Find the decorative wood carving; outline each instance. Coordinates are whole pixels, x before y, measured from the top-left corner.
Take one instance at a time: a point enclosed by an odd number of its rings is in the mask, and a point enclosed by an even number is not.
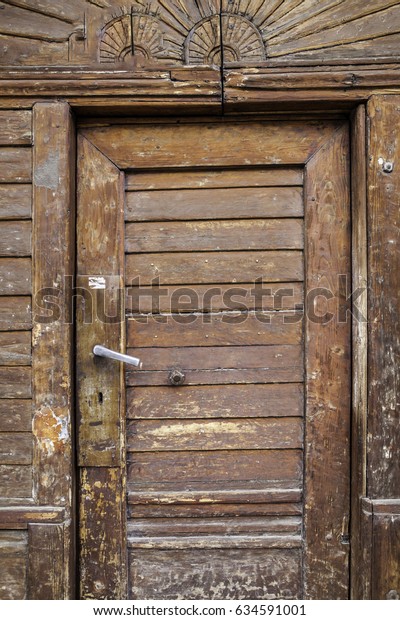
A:
[[[400,46],[400,0],[374,0],[373,4],[360,0],[254,0],[199,0],[187,2],[180,0],[109,0],[70,0],[67,5],[63,0],[3,0],[0,4],[0,62],[2,66],[19,65],[93,65],[100,63],[134,62],[139,65],[158,64],[174,65],[225,64],[243,64],[268,62],[268,66],[297,64],[306,62],[310,64],[378,61],[398,59]]]

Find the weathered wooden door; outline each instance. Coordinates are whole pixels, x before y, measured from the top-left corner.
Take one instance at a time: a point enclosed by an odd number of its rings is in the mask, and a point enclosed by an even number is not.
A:
[[[78,420],[78,464],[80,472],[80,581],[82,598],[196,599],[345,598],[349,596],[350,400],[350,319],[346,315],[346,290],[350,289],[349,125],[342,121],[235,121],[198,123],[181,121],[110,124],[80,129],[78,153],[77,344]],[[92,355],[95,344],[141,357],[142,370]]]

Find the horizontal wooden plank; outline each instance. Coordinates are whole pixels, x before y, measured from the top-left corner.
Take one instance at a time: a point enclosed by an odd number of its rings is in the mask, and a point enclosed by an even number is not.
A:
[[[193,419],[208,418],[234,418],[242,415],[259,418],[266,417],[283,417],[288,416],[299,417],[303,416],[304,402],[303,386],[299,384],[269,384],[265,385],[234,385],[221,387],[215,386],[199,386],[193,387],[183,386],[179,388],[161,387],[134,388],[127,390],[127,419],[170,419],[189,418]]]
[[[127,288],[126,295],[126,310],[128,314],[137,313],[166,313],[203,312],[229,310],[291,310],[303,305],[304,295],[303,284],[290,282],[284,283],[271,283],[265,282],[251,285],[221,285],[214,287],[207,285],[191,285],[187,287],[168,285],[160,287],[155,286],[135,286]]]
[[[127,255],[126,260],[126,281],[129,286],[135,278],[140,278],[140,285],[150,285],[155,278],[160,278],[161,284],[243,283],[250,283],[261,277],[264,281],[279,282],[291,282],[302,281],[304,277],[303,255],[301,251],[250,251],[224,253],[218,252]]]
[[[182,170],[178,172],[165,171],[145,172],[127,172],[126,177],[126,187],[128,191],[137,191],[191,189],[227,188],[272,187],[279,187],[278,193],[282,191],[281,187],[289,186],[303,186],[303,168],[299,167],[277,167],[271,166],[263,168],[248,168],[245,172],[241,169],[237,170]],[[128,203],[135,198],[127,196]]]
[[[29,183],[32,178],[32,149],[27,147],[0,147],[0,183]]]
[[[219,250],[277,250],[303,249],[304,243],[303,221],[299,219],[255,219],[251,220],[208,221],[198,222],[138,223],[127,224],[125,230],[125,250],[129,253],[161,252],[197,252]]]
[[[0,110],[0,145],[27,145],[32,143],[32,114],[30,111],[16,110]]]
[[[251,312],[233,313],[203,314],[145,315],[131,318],[127,321],[127,347],[157,347],[202,346],[259,345],[282,345],[301,344],[303,329],[303,313],[283,312],[255,313]]]
[[[223,520],[208,518],[192,518],[170,519],[166,518],[150,519],[139,519],[133,522],[128,522],[128,536],[140,537],[173,536],[195,536],[224,534],[229,535],[240,535],[285,534],[299,535],[302,519],[298,516],[289,516],[283,517],[271,516],[267,518],[228,518]]]
[[[65,518],[65,512],[64,508],[58,507],[26,506],[11,506],[9,507],[0,507],[0,529],[27,529],[29,523],[61,523]]]
[[[219,535],[176,537],[169,536],[155,537],[136,537],[128,535],[127,543],[129,548],[134,549],[161,549],[168,550],[189,549],[193,550],[198,549],[256,549],[260,548],[269,549],[291,549],[300,548],[302,545],[301,537],[290,535],[264,535],[258,536],[243,536],[237,535],[233,536]]]
[[[0,433],[0,464],[5,465],[28,465],[32,463],[32,433]]]
[[[145,488],[137,488],[135,481],[128,485],[127,501],[129,506],[187,506],[191,507],[196,506],[201,507],[209,505],[226,505],[255,504],[272,506],[295,502],[300,503],[302,498],[302,492],[298,485],[293,486],[291,482],[265,485],[264,480],[252,481],[241,481],[239,485],[234,482],[235,488],[230,488],[229,482],[225,484],[222,490],[219,481],[211,481],[204,487],[203,483],[192,483],[188,491],[186,484],[175,483],[171,489],[171,483],[157,484],[157,491],[152,490],[147,484]],[[293,514],[282,512],[281,514]],[[276,514],[272,512],[267,514]]]
[[[31,259],[25,258],[0,258],[0,295],[30,295],[32,290],[32,266]]]
[[[32,188],[31,184],[0,184],[0,220],[7,220],[30,219],[32,212]]]
[[[248,348],[238,347],[202,347],[170,348],[128,349],[128,353],[139,355],[143,363],[143,371],[127,369],[127,385],[169,385],[168,377],[171,369],[178,367],[184,371],[186,375],[185,384],[190,385],[202,384],[257,383],[297,383],[302,381],[304,376],[302,347],[295,345],[284,345],[280,346],[253,346]]]
[[[201,483],[207,486],[211,482],[215,482],[222,487],[227,483],[241,485],[245,481],[263,481],[266,488],[271,483],[290,483],[297,487],[301,479],[302,473],[302,452],[298,450],[248,450],[236,451],[223,450],[207,452],[156,452],[128,453],[128,483],[134,484],[137,490],[151,484],[156,491],[163,482],[175,486],[178,482],[182,485],[195,483]]]
[[[31,243],[31,237],[32,227],[30,222],[26,221],[13,221],[1,222],[0,220],[0,256],[18,256],[22,257],[31,255],[32,250]]]
[[[32,372],[30,367],[0,367],[0,398],[11,399],[29,399],[32,395],[32,389],[31,385],[32,377]]]
[[[212,420],[161,420],[129,421],[127,428],[127,451],[185,451],[202,450],[206,451],[244,449],[262,450],[266,449],[301,448],[303,444],[303,426],[301,418],[280,418]]]
[[[332,136],[339,125],[335,121],[329,122],[269,122],[238,122],[212,123],[179,124],[177,123],[153,125],[151,131],[144,125],[132,125],[103,127],[82,130],[84,135],[98,148],[119,167],[123,169],[134,169],[171,167],[172,160],[176,168],[199,166],[209,167],[213,165],[221,166],[284,165],[301,165]]]
[[[32,492],[32,469],[30,465],[0,465],[0,496],[7,498],[27,498],[31,496]]]
[[[251,503],[247,504],[197,503],[185,505],[179,504],[158,504],[154,503],[144,504],[128,503],[128,518],[134,519],[145,518],[166,518],[170,519],[199,517],[204,518],[239,517],[258,517],[281,516],[302,516],[302,503],[296,503],[275,504]]]
[[[0,297],[0,331],[21,330],[28,330],[32,328],[32,318],[31,297],[26,296],[24,297]]]
[[[32,350],[31,339],[31,332],[18,331],[16,332],[0,332],[0,366],[29,366],[31,362],[31,354]]]
[[[32,430],[32,401],[29,399],[22,400],[12,399],[0,399],[0,432],[28,432]]]
[[[267,552],[263,549],[224,549],[222,544],[219,549],[150,550],[129,550],[129,559],[131,582],[129,598],[141,600],[149,598],[151,592],[156,592],[159,600],[176,600],[182,598],[189,600],[203,599],[209,600],[301,599],[301,552],[296,549],[271,549]]]
[[[157,191],[127,192],[126,196],[125,219],[130,222],[138,221],[207,220],[245,218],[279,218],[302,217],[304,213],[302,191],[300,187],[270,187],[252,188],[249,184],[247,188],[209,189],[161,190]],[[208,187],[206,176],[203,184]],[[242,177],[247,177],[247,170],[245,175],[241,174]]]

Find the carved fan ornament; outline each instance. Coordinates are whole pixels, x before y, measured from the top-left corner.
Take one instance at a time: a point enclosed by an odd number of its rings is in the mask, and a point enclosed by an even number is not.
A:
[[[204,17],[190,28],[190,24],[185,24],[179,33],[172,33],[167,21],[163,21],[158,13],[152,13],[149,7],[131,8],[130,13],[125,13],[107,23],[101,33],[99,51],[100,61],[106,63],[120,62],[129,56],[139,57],[148,61],[171,61],[192,65],[219,64],[223,62],[262,61],[266,59],[265,44],[261,32],[248,16],[232,12],[216,13]],[[221,42],[221,29],[224,42],[222,59]]]

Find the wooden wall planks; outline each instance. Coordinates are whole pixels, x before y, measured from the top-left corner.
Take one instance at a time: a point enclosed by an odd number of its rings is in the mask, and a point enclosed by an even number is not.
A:
[[[293,384],[233,385],[223,389],[212,386],[181,387],[173,390],[169,387],[134,388],[127,391],[127,419],[160,419],[235,418],[239,416],[241,411],[246,410],[246,417],[251,418],[297,416],[303,416],[304,402],[303,385]]]
[[[31,219],[32,205],[32,188],[30,184],[11,184],[0,184],[0,220],[8,220]]]

